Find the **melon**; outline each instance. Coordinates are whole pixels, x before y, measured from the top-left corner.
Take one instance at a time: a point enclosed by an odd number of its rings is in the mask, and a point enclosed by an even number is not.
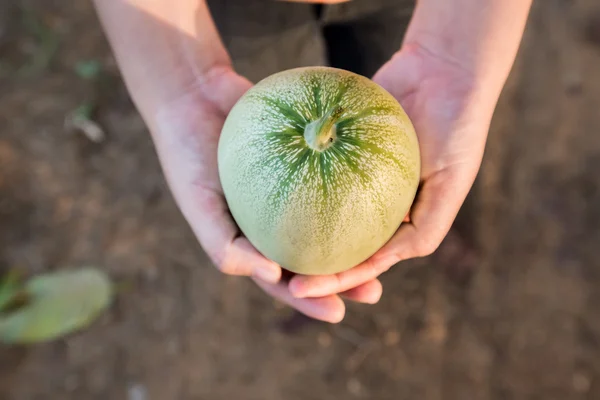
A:
[[[226,118],[218,144],[219,177],[230,212],[241,231],[259,252],[291,272],[306,275],[334,274],[352,268],[371,256],[389,240],[399,227],[414,201],[420,178],[420,155],[418,139],[410,119],[394,97],[371,79],[345,70],[329,67],[300,67],[276,73],[260,81],[240,98]]]

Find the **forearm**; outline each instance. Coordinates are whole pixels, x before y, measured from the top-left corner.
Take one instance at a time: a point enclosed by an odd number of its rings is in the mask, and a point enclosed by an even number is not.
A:
[[[532,0],[419,0],[405,39],[405,48],[411,48],[430,53],[446,62],[454,64],[458,68],[463,69],[476,83],[493,96],[498,96],[513,64],[523,33]]]
[[[129,91],[140,112],[146,117],[157,111],[157,107],[177,98],[193,87],[200,85],[210,71],[221,66],[230,66],[230,60],[216,29],[204,0],[95,0],[95,6]]]

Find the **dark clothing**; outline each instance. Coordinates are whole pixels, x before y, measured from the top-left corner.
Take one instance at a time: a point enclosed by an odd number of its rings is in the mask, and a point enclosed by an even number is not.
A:
[[[279,71],[302,66],[325,65],[346,69],[370,77],[401,47],[402,40],[414,8],[414,0],[354,0],[345,3],[330,5],[322,5],[269,0],[208,0],[208,4],[218,30],[238,72],[254,82]]]

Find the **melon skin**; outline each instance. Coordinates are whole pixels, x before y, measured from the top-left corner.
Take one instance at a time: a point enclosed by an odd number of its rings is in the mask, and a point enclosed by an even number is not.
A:
[[[237,102],[226,119],[218,145],[219,176],[230,211],[241,231],[262,254],[291,272],[307,275],[333,274],[350,269],[370,257],[393,236],[413,203],[420,180],[420,157],[419,144],[413,125],[396,99],[370,79],[344,70],[328,67],[304,67],[279,72],[260,81]],[[321,118],[335,107],[340,108],[334,123],[335,135],[328,148],[319,151],[309,145],[304,135],[307,125]]]

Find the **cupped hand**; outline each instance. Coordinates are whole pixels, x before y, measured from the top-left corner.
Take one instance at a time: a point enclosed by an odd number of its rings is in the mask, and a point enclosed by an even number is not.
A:
[[[151,127],[155,144],[161,164],[170,188],[178,205],[203,248],[220,271],[228,275],[249,276],[267,293],[312,318],[330,322],[338,322],[344,317],[345,307],[339,295],[358,302],[375,303],[383,292],[380,282],[374,277],[350,288],[307,298],[293,297],[288,285],[289,279],[283,276],[281,267],[274,262],[262,256],[240,232],[228,209],[219,180],[217,162],[217,149],[219,137],[227,114],[240,97],[252,86],[251,82],[235,73],[232,69],[225,67],[212,69],[197,84],[175,100],[161,106]]]
[[[400,261],[429,255],[435,251],[447,234],[474,181],[480,166],[493,109],[494,99],[486,98],[478,86],[473,71],[463,68],[457,61],[416,46],[406,46],[378,71],[373,79],[392,94],[401,104],[413,122],[420,143],[421,155],[421,184],[414,204],[404,222],[390,241],[368,260],[347,271],[333,275],[321,276],[296,276],[291,279],[289,286],[291,293],[297,298],[324,296],[351,290],[373,280]]]

